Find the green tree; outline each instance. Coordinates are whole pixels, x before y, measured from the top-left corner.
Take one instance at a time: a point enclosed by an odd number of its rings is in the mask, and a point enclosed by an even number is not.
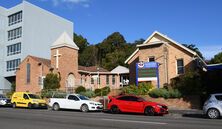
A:
[[[195,52],[203,59],[204,59],[202,54],[196,46],[197,45],[191,44],[181,44],[184,46]]]
[[[211,64],[222,63],[222,52],[220,52],[213,57],[215,58],[212,58],[210,62]]]
[[[87,46],[89,46],[89,44],[86,38],[85,38],[81,35],[76,35],[78,34],[74,33],[74,41],[79,48],[79,53],[82,53]]]
[[[84,50],[79,56],[79,64],[83,66],[92,66],[97,65],[97,62],[98,58],[97,60],[98,48],[94,45],[89,45],[91,46],[87,46]]]
[[[46,76],[46,78],[44,80],[44,90],[58,89],[60,86],[60,77],[58,77],[58,74],[50,73],[49,72]]]

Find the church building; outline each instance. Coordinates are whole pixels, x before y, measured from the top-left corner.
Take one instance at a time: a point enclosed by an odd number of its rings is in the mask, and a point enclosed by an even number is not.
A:
[[[132,53],[130,57],[129,56],[125,62],[125,63],[129,64],[130,74],[129,76],[130,84],[133,84],[141,82],[146,82],[151,83],[157,87],[157,88],[162,87],[171,83],[171,80],[176,77],[184,74],[189,71],[192,71],[196,69],[200,69],[205,70],[206,64],[200,57],[197,53],[175,41],[167,36],[159,32],[155,31],[148,37],[146,41],[142,44],[137,45],[137,49]],[[145,69],[144,66],[148,66]]]
[[[65,31],[51,46],[51,60],[47,59],[33,56],[31,55],[27,56],[21,63],[18,68],[16,72],[16,91],[27,91],[35,93],[40,92],[43,88],[43,81],[46,75],[51,72],[56,73],[61,78],[60,83],[60,90],[70,92],[74,92],[75,88],[79,86],[83,86],[87,89],[93,90],[97,88],[101,88],[107,86],[108,86],[112,89],[117,89],[124,85],[128,85],[128,77],[129,71],[126,67],[119,66],[115,69],[113,71],[109,71],[103,68],[95,66],[88,67],[80,66],[78,64],[78,52],[79,48],[73,41]],[[115,70],[118,69],[118,71]]]

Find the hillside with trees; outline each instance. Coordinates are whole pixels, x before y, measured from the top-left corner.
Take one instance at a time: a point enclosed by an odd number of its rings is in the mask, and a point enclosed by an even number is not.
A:
[[[132,43],[127,43],[123,35],[118,32],[114,32],[108,36],[102,41],[100,43],[94,44],[89,43],[86,38],[85,38],[81,35],[74,34],[74,41],[80,49],[79,52],[79,64],[83,66],[100,66],[108,70],[112,70],[113,69],[117,66],[119,65],[126,66],[126,64],[124,64],[124,62],[133,52],[136,48],[136,45],[139,44],[143,43],[145,40],[143,39],[139,39]]]

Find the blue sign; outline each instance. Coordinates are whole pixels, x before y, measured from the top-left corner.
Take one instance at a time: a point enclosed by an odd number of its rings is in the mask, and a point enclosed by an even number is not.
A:
[[[158,66],[159,68],[159,63],[155,62],[138,62],[140,63],[136,63],[136,84],[138,87],[138,83],[141,82],[153,81],[157,81],[157,86],[159,89],[159,73]]]

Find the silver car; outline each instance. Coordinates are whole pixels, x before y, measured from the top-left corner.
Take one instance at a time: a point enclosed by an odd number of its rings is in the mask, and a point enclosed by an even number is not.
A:
[[[222,93],[217,93],[219,94],[211,94],[204,104],[203,109],[203,113],[209,117],[211,119],[216,119],[222,116]]]

